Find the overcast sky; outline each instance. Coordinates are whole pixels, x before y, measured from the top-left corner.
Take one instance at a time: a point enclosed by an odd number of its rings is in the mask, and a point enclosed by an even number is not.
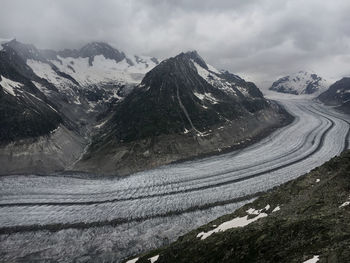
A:
[[[272,81],[278,77],[302,70],[312,71],[332,81],[344,76],[350,76],[350,0],[334,0],[330,1],[314,0],[167,0],[15,0],[0,0],[0,38],[9,38],[16,37],[19,42],[32,43],[41,48],[77,48],[90,41],[106,41],[118,49],[132,54],[149,55],[163,59],[183,51],[196,49],[206,61],[219,69],[223,68],[259,83]]]

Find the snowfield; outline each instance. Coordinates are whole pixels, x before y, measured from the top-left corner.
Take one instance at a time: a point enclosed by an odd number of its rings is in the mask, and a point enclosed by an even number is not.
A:
[[[13,96],[17,96],[16,95],[14,91],[14,88],[19,89],[22,87],[22,84],[11,80],[6,78],[5,77],[0,75],[0,80],[1,78],[0,85],[3,87],[7,93]]]
[[[198,160],[165,166],[152,170],[138,173],[124,178],[110,178],[67,176],[5,176],[0,178],[0,249],[3,261],[28,260],[47,258],[62,262],[81,261],[118,261],[146,250],[167,244],[188,231],[232,211],[257,197],[261,192],[295,178],[322,164],[349,147],[349,116],[341,114],[308,98],[279,94],[274,97],[296,117],[293,123],[275,132],[270,136],[255,144],[242,150]]]

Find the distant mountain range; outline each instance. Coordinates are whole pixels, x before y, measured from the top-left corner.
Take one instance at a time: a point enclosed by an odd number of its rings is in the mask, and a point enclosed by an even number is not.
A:
[[[346,113],[350,114],[350,78],[348,77],[343,78],[340,80],[329,86],[325,80],[317,75],[313,73],[309,73],[302,71],[298,72],[298,73],[281,78],[274,82],[269,89],[278,92],[283,93],[287,93],[296,95],[305,94],[314,94],[318,100],[327,105],[334,106],[339,110]]]
[[[328,86],[326,81],[324,79],[313,73],[309,73],[304,71],[300,71],[294,74],[283,77],[274,82],[270,88],[271,90],[283,93],[288,93],[297,95],[302,94],[312,94],[317,92],[321,92],[326,90]]]
[[[195,52],[187,52],[160,62],[155,58],[143,56],[130,56],[105,43],[97,42],[90,43],[78,50],[66,49],[62,51],[41,50],[32,45],[12,40],[2,42],[0,50],[0,157],[1,173],[36,172],[50,172],[68,169],[98,172],[112,174],[124,174],[179,160],[230,149],[255,140],[290,121],[291,117],[277,105],[265,99],[254,84],[226,71],[219,71],[209,65]]]

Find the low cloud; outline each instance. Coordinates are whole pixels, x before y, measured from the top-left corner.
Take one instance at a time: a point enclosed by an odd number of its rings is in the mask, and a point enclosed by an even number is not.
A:
[[[106,41],[121,50],[135,54],[145,54],[163,58],[173,56],[182,51],[196,49],[206,61],[219,68],[224,68],[259,83],[271,81],[280,76],[302,70],[307,70],[316,72],[332,81],[350,73],[349,47],[350,43],[350,2],[346,0],[323,1],[315,0],[249,0],[226,0],[216,1],[208,0],[196,1],[192,0],[167,1],[163,0],[125,1],[105,0],[97,1],[89,0],[61,1],[47,0],[5,0],[1,2],[0,19],[0,38],[16,37],[20,41],[34,44],[42,48],[60,49],[65,48],[77,48],[90,41]]]

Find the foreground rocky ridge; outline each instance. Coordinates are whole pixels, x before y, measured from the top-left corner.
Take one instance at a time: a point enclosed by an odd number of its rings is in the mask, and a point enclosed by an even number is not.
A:
[[[115,107],[98,134],[93,140],[86,155],[75,165],[74,169],[84,171],[93,171],[97,173],[122,175],[147,169],[176,161],[224,151],[255,141],[291,121],[292,117],[278,105],[265,99],[260,91],[253,83],[247,82],[235,75],[224,71],[220,72],[206,63],[196,52],[192,51],[165,60],[148,73],[137,88]]]
[[[263,195],[253,202],[244,206],[233,213],[217,219],[181,237],[175,242],[167,247],[159,249],[132,259],[128,262],[245,262],[305,262],[310,259],[314,259],[314,262],[349,262],[350,254],[350,233],[348,219],[350,215],[350,150],[330,160],[323,165],[296,179],[280,186]]]

